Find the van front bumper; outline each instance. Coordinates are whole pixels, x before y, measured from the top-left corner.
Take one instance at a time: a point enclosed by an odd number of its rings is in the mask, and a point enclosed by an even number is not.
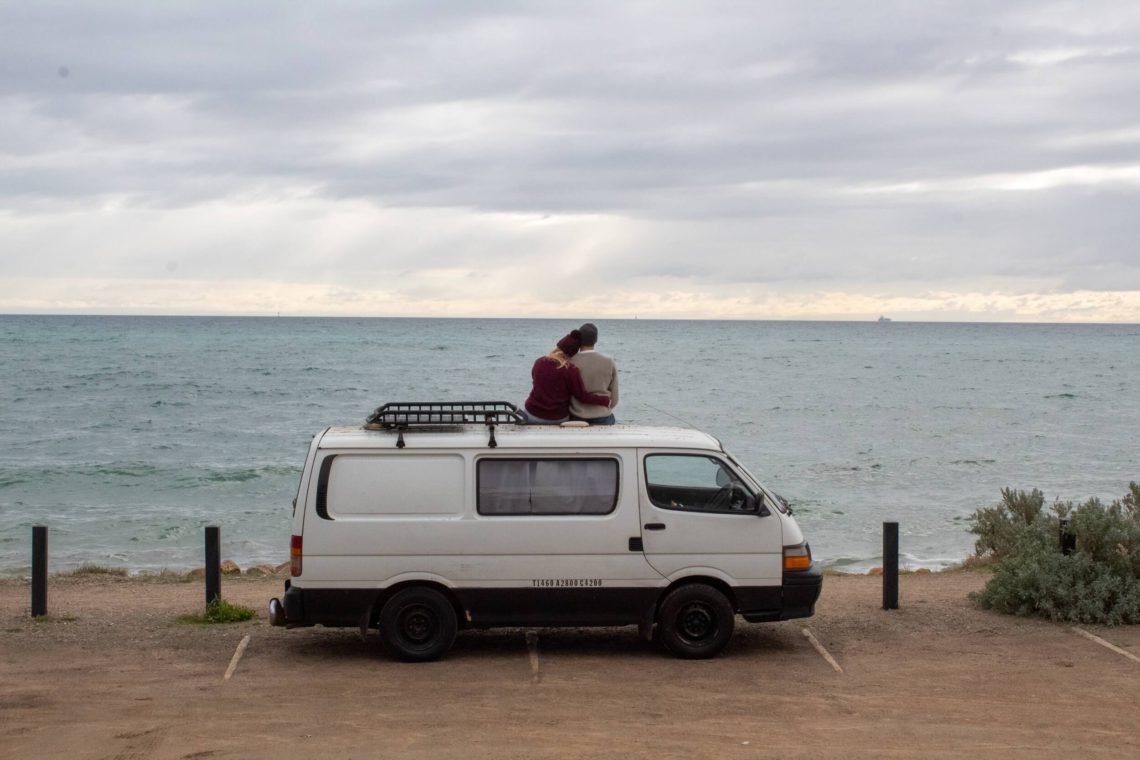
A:
[[[807,570],[783,573],[782,579],[780,608],[773,610],[741,610],[741,616],[748,622],[768,622],[810,617],[814,614],[814,606],[822,591],[823,573],[814,562]]]

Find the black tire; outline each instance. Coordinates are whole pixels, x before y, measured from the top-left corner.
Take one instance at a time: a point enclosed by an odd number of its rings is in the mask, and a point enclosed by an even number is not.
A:
[[[455,612],[449,600],[442,594],[434,589],[422,587],[411,587],[399,591],[386,602],[379,616],[379,630],[381,639],[390,654],[403,661],[414,662],[430,661],[440,658],[450,649],[456,636],[457,624]]]
[[[676,588],[667,594],[661,605],[658,618],[658,629],[659,639],[672,654],[682,659],[702,659],[714,657],[725,647],[733,633],[735,621],[734,608],[722,592],[706,584],[694,583]]]

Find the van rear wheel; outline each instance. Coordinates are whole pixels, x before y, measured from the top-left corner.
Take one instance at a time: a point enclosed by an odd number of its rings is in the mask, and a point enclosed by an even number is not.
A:
[[[715,588],[706,584],[694,583],[676,588],[667,595],[661,605],[658,621],[658,632],[660,640],[671,653],[680,658],[689,659],[711,658],[720,652],[731,638],[734,629],[735,617],[734,609],[725,595]]]
[[[457,624],[455,612],[449,600],[441,593],[431,588],[414,587],[401,590],[391,597],[382,608],[379,619],[379,632],[384,645],[392,655],[404,661],[417,662],[434,660],[444,655],[451,647],[456,636]]]

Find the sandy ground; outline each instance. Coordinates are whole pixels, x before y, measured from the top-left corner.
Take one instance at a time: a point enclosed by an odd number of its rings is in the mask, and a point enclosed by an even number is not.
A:
[[[901,610],[881,611],[881,581],[874,577],[828,576],[815,618],[774,624],[740,624],[728,650],[714,661],[680,662],[636,637],[634,628],[474,632],[461,633],[451,654],[440,662],[416,665],[391,662],[375,639],[363,643],[354,629],[272,629],[264,618],[266,602],[280,591],[281,579],[224,580],[224,598],[257,608],[260,618],[249,623],[201,627],[178,622],[177,615],[202,610],[202,583],[160,583],[96,577],[51,579],[48,619],[29,619],[30,589],[23,581],[0,581],[0,758],[437,758],[1062,757],[1140,757],[1140,664],[1074,633],[1068,626],[1002,616],[973,608],[966,594],[985,583],[977,573],[952,573],[901,578]],[[1140,627],[1087,630],[1140,657]],[[806,626],[844,670],[834,671],[803,633]],[[230,680],[223,679],[238,644],[247,634],[251,639]]]

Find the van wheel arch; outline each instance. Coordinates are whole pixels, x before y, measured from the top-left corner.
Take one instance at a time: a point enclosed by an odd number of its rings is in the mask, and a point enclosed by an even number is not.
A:
[[[691,584],[702,584],[710,586],[723,593],[735,611],[740,609],[734,592],[730,586],[721,579],[709,576],[698,575],[696,576],[689,576],[676,580],[663,590],[657,599],[654,614],[654,621],[658,622],[660,618],[661,605],[667,596],[678,587]]]
[[[367,612],[367,616],[369,627],[375,629],[379,628],[379,619],[382,609],[389,599],[397,593],[407,588],[429,588],[442,594],[451,604],[456,616],[458,627],[462,629],[467,627],[466,611],[450,588],[440,583],[430,581],[412,580],[399,583],[385,589],[376,596]]]

